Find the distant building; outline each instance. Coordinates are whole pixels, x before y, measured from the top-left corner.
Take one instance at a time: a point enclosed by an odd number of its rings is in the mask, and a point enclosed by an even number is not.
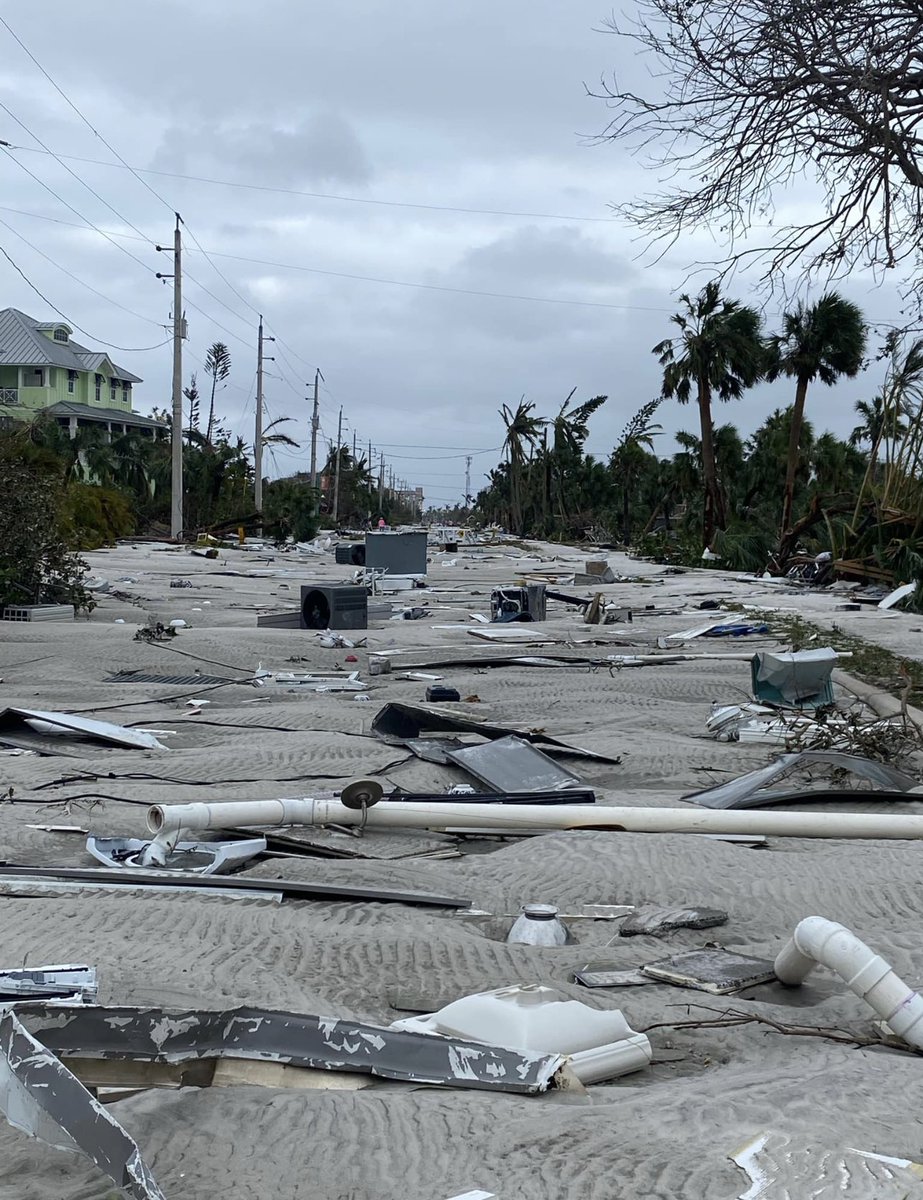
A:
[[[63,321],[40,322],[16,309],[0,309],[0,416],[29,421],[40,413],[48,414],[75,436],[79,427],[101,426],[112,436],[131,431],[153,437],[168,429],[163,422],[132,412],[132,389],[141,379],[113,362],[106,352],[89,350],[72,339],[72,329]]]
[[[400,504],[410,509],[417,518],[421,517],[424,509],[424,489],[419,486],[415,488],[408,488],[399,490],[394,493]]]

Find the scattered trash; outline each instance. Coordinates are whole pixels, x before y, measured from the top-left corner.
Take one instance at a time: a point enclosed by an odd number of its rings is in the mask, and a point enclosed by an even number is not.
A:
[[[130,729],[107,722],[98,721],[72,714],[13,707],[0,710],[0,742],[24,748],[36,748],[41,754],[44,740],[50,737],[79,737],[102,742],[111,745],[138,749],[167,750],[151,733],[136,729]]]
[[[174,578],[170,580],[169,587],[172,589],[181,589],[194,587],[191,580],[183,578]]]
[[[847,1147],[832,1149],[826,1139],[819,1146],[816,1139],[805,1136],[802,1144],[797,1144],[790,1136],[775,1132],[759,1134],[743,1144],[728,1157],[745,1172],[750,1184],[745,1192],[739,1193],[738,1200],[772,1200],[790,1189],[782,1182],[795,1178],[810,1179],[813,1197],[842,1196],[850,1200],[905,1200],[916,1191],[923,1176],[923,1164],[910,1160]]]
[[[83,964],[75,965],[62,965],[0,970],[0,1002],[42,999],[64,1000],[74,1004],[95,1002],[98,990],[97,972],[95,968]]]
[[[383,705],[372,722],[372,732],[384,740],[395,740],[399,745],[407,739],[417,739],[422,732],[447,732],[472,733],[491,739],[513,735],[545,748],[550,753],[578,756],[617,766],[621,759],[578,748],[536,730],[528,730],[492,724],[483,719],[449,710],[441,710],[400,702],[394,702]]]
[[[574,940],[566,926],[558,917],[558,910],[555,906],[546,904],[527,904],[522,906],[522,912],[512,926],[506,938],[507,944],[516,944],[550,946],[562,946]]]
[[[273,672],[258,670],[251,681],[252,685],[257,688],[275,688],[293,691],[302,690],[320,692],[332,692],[343,691],[360,692],[366,690],[367,684],[360,680],[358,671],[347,674],[332,672],[303,673],[287,672]]]
[[[231,678],[196,673],[192,675],[165,675],[151,674],[138,670],[124,669],[108,676],[105,681],[113,683],[126,684],[160,684],[174,686],[183,686],[208,685],[237,682]]]
[[[634,1033],[619,1010],[599,1010],[566,998],[554,989],[539,985],[515,985],[464,997],[427,1016],[406,1018],[393,1023],[390,1028],[448,1037],[460,1037],[493,1045],[509,1046],[521,1052],[567,1054],[570,1068],[582,1083],[594,1083],[649,1067],[652,1055],[650,1043],[644,1034]]]
[[[429,609],[419,606],[415,606],[402,611],[402,619],[413,621],[419,620],[432,615]]]
[[[165,1200],[136,1143],[100,1102],[89,1093],[74,1075],[24,1027],[15,1009],[0,1010],[0,1107],[11,1125],[57,1149],[81,1152],[136,1200]],[[60,1014],[68,1010],[52,1008],[49,1012]]]
[[[802,803],[825,800],[861,800],[906,798],[904,794],[917,787],[917,780],[888,764],[835,751],[802,751],[780,755],[767,766],[747,773],[722,784],[686,795],[682,798],[710,808],[739,809],[790,802]],[[877,786],[882,791],[848,790],[842,787],[832,788],[799,787],[780,792],[766,791],[767,786],[797,768],[822,765],[840,771],[846,771]]]
[[[735,622],[716,625],[703,632],[702,636],[710,638],[725,637],[737,637],[761,634],[768,634],[770,630],[768,625],[743,622]]]
[[[130,868],[156,868],[164,870],[191,872],[201,875],[224,874],[231,872],[266,851],[267,843],[264,837],[224,842],[205,842],[175,841],[175,834],[165,835],[163,842],[130,838],[88,836],[85,846],[89,854],[107,867]]]
[[[627,969],[601,964],[589,964],[580,970],[574,972],[574,980],[589,988],[601,988],[652,985],[656,981],[645,974],[639,969]]]
[[[41,865],[1,864],[0,879],[5,882],[27,880],[76,882],[86,884],[114,884],[126,889],[151,884],[162,886],[200,889],[204,894],[245,889],[255,893],[280,893],[289,899],[335,899],[389,902],[453,909],[470,907],[470,900],[453,898],[420,892],[395,891],[378,888],[251,876],[226,877],[218,875],[204,876],[193,871],[163,870],[147,868],[75,868]],[[198,808],[193,806],[173,806],[173,808]]]
[[[659,936],[680,928],[703,929],[726,924],[729,916],[726,911],[704,907],[661,907],[652,905],[637,908],[620,927],[619,932],[622,937],[642,935]]]
[[[491,621],[495,623],[524,622],[543,622],[546,618],[546,584],[539,583],[520,587],[508,587],[494,590],[491,594]]]
[[[887,962],[877,955],[851,931],[842,925],[819,916],[810,916],[799,922],[790,940],[775,959],[774,973],[782,983],[791,986],[801,985],[816,965],[825,966],[837,973],[850,989],[873,1009],[893,1033],[918,1050],[923,1048],[923,997],[901,980]]]
[[[426,688],[425,695],[426,701],[430,703],[451,702],[460,702],[460,694],[458,690],[452,687],[438,686],[431,686]]]
[[[546,754],[523,738],[511,735],[484,744],[448,752],[447,757],[450,762],[464,769],[476,779],[498,793],[565,790],[581,787],[582,781],[577,775],[555,762]]]
[[[761,652],[754,657],[751,672],[754,696],[757,701],[766,704],[792,708],[815,708],[833,703],[832,673],[838,658],[836,651],[827,647],[797,652]]]
[[[134,640],[152,643],[166,641],[177,636],[177,628],[172,623],[168,626],[152,620],[145,626],[139,627],[134,636]],[[115,623],[126,623],[120,619]]]
[[[169,621],[169,626],[174,629],[178,629],[187,628],[187,622],[183,619],[179,618],[175,618]]]
[[[157,1065],[167,1067],[167,1086],[209,1086],[218,1064],[231,1059],[368,1075],[399,1082],[533,1094],[570,1084],[574,1077],[561,1053],[515,1049],[459,1037],[446,1038],[332,1017],[242,1007],[226,1011],[179,1010],[110,1006],[88,1007],[38,1006],[18,1013],[47,1053],[64,1056],[80,1071],[91,1069],[94,1061],[104,1060],[111,1074],[123,1070],[122,1084],[130,1087],[142,1071],[151,1085],[157,1086]],[[178,1082],[174,1067],[197,1063],[181,1073]]]
[[[918,585],[915,583],[908,583],[898,587],[891,592],[880,601],[877,606],[879,609],[886,610],[891,608],[914,593]]]
[[[719,948],[706,948],[680,953],[669,958],[644,965],[640,968],[643,974],[655,980],[703,991],[716,995],[728,994],[774,980],[777,974],[771,961],[732,952]]]

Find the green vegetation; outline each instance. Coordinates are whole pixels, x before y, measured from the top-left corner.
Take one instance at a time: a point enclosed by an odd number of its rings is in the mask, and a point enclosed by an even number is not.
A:
[[[682,309],[671,318],[679,333],[652,348],[663,371],[661,395],[639,407],[604,463],[584,452],[590,418],[607,401],[604,396],[572,405],[573,392],[554,419],[541,416],[527,399],[499,411],[506,427],[503,457],[474,503],[474,519],[499,525],[520,536],[617,542],[663,562],[701,564],[705,548],[718,557],[717,565],[738,570],[784,572],[801,558],[829,551],[843,576],[887,582],[923,579],[923,338],[907,343],[897,331],[887,335],[878,357],[889,364],[880,394],[854,403],[859,422],[847,440],[816,431],[805,413],[809,387],[855,377],[865,363],[866,326],[859,308],[832,292],[809,307],[799,302],[782,315],[780,332],[764,334],[756,310],[723,296],[714,282],[696,296],[681,296]],[[750,438],[743,439],[733,425],[715,423],[713,402],[738,399],[763,379],[794,383],[793,404],[770,412]],[[695,402],[699,431],[677,433],[678,452],[667,458],[654,453],[662,404]]]

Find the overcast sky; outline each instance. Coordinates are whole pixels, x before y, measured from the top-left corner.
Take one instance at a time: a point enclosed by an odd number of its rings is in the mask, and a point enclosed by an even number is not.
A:
[[[704,237],[657,264],[609,208],[653,187],[651,175],[620,146],[592,143],[608,114],[584,89],[615,70],[637,76],[640,69],[620,41],[600,30],[611,9],[601,0],[588,0],[340,1],[147,0],[145,4],[49,1],[8,7],[6,21],[89,122],[131,165],[170,174],[143,176],[156,195],[124,169],[65,160],[73,175],[47,153],[4,153],[0,243],[35,286],[86,333],[75,335],[92,346],[150,347],[166,339],[172,290],[153,276],[172,267],[151,243],[172,241],[172,209],[182,212],[185,233],[186,381],[215,339],[229,343],[234,371],[218,405],[233,430],[252,440],[257,312],[278,340],[267,348],[266,404],[269,417],[289,416],[302,450],[279,452],[264,465],[271,476],[307,468],[308,382],[320,366],[322,434],[335,436],[339,406],[344,409],[344,437],[373,444],[411,485],[422,484],[430,504],[457,502],[464,492],[464,453],[473,452],[472,485],[476,492],[503,439],[498,407],[525,397],[551,416],[573,387],[581,400],[604,392],[610,399],[594,419],[589,449],[605,457],[631,413],[660,390],[652,346],[666,335],[690,263],[711,253]],[[1,26],[0,137],[21,147],[118,162]],[[170,405],[171,349],[167,344],[141,353],[112,350],[117,361],[145,379],[134,399],[140,412]],[[855,399],[872,397],[878,370],[833,389],[814,390],[808,413],[817,426],[848,434]],[[784,381],[715,412],[750,433],[771,409],[791,401]],[[899,320],[896,295],[856,278],[844,290],[876,321]],[[2,302],[46,320],[55,315],[4,259]],[[694,411],[666,402],[658,453],[671,454],[675,429],[696,429]],[[766,304],[768,325],[777,321],[778,303]],[[738,280],[735,294],[750,300],[747,280]],[[223,185],[189,181],[178,174],[226,181]]]

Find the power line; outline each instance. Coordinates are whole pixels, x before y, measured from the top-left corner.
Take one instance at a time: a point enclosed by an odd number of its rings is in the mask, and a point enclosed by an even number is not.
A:
[[[120,221],[129,227],[142,239],[151,242],[145,234],[74,171],[61,159],[49,151],[58,163],[76,180],[113,214]],[[42,146],[46,146],[41,139],[4,104],[0,101],[0,108],[4,111]],[[8,156],[36,180],[39,178],[15,158],[10,147],[5,147]],[[124,252],[128,253],[123,246],[119,248]],[[136,260],[148,269],[144,263],[140,260]]]
[[[52,303],[26,275],[9,254],[4,247],[0,246],[0,252],[28,285],[50,308],[61,316],[68,325],[82,333],[91,340],[122,352],[145,352],[158,349],[167,344],[171,339],[166,340],[153,346],[143,347],[123,347],[110,342],[105,339],[96,337],[70,319],[62,310]]]
[[[65,199],[48,184],[17,159],[4,147],[8,159],[13,162],[59,202],[70,211],[80,218],[83,224],[75,227],[82,228],[86,227],[92,229],[120,251],[137,263],[146,271],[156,274],[153,269],[119,243],[116,239],[119,235],[113,232],[106,231],[100,228]],[[136,239],[151,244],[149,239],[142,235]],[[74,224],[62,220],[62,224]],[[0,103],[0,108],[6,107]],[[22,215],[32,215],[26,213]]]
[[[165,329],[164,324],[142,314],[136,312],[98,290],[84,280],[74,274],[32,243],[23,235],[7,222],[0,219],[0,223],[11,233],[22,241],[37,254],[70,278],[97,296],[125,312],[139,319]]]
[[[326,271],[297,264],[290,264],[252,258],[211,250],[210,254],[253,264],[327,275],[363,281],[452,293],[506,299],[600,308],[622,311],[655,313],[673,315],[674,308],[563,299],[559,298],[535,297],[504,293],[478,291],[405,281],[397,281],[380,278]],[[1,211],[75,228],[84,228],[67,220],[8,206],[0,205]],[[871,327],[890,329],[903,323],[892,318],[869,319],[865,323]],[[96,229],[104,236],[111,236],[127,240],[144,240],[125,233]],[[289,345],[288,350],[296,357],[301,358]]]
[[[459,459],[468,457],[468,453],[433,456],[407,455],[399,455],[389,454],[387,457],[389,461],[444,461],[452,459]],[[478,452],[479,453],[488,453],[500,451],[503,447],[498,447]]]
[[[458,449],[467,450],[468,453],[484,453],[493,452],[493,448],[481,449],[460,447],[456,446],[441,446],[417,444],[383,443],[376,443],[382,448],[419,449],[454,450]]]
[[[174,208],[132,167],[126,162],[118,152],[97,130],[78,107],[63,90],[14,31],[6,20],[0,14],[0,22],[42,74],[80,119],[119,161],[122,167],[130,171],[144,187],[172,212]],[[47,152],[57,157],[54,153],[40,142]]]
[[[71,155],[62,155],[61,157],[87,164],[117,169],[121,166],[137,176],[152,175],[219,186],[352,204],[480,216],[493,216],[540,220],[549,220],[604,224],[620,224],[616,217],[493,209],[388,200],[339,194],[333,194],[214,178],[131,166],[120,158],[120,164]],[[15,149],[38,153],[33,147],[15,147]],[[54,154],[50,149],[44,152]]]
[[[0,15],[0,23],[41,73],[79,118],[118,161],[122,168],[127,169],[147,191],[172,212],[176,208],[143,178],[142,174],[128,163],[120,153],[94,126],[79,107],[61,87],[12,28],[7,20]],[[10,116],[38,142],[44,152],[49,153],[118,217],[144,239],[145,235],[115,209],[80,177],[67,166],[58,155],[7,109]],[[192,229],[183,221],[184,226],[198,249],[204,256],[218,276],[243,304],[255,314],[259,315],[256,308],[230,281],[212,260]],[[231,307],[217,297],[196,280],[192,280],[200,287],[241,320]],[[24,164],[17,164],[25,169]],[[125,247],[120,247],[125,253]],[[115,165],[102,163],[109,166]]]

